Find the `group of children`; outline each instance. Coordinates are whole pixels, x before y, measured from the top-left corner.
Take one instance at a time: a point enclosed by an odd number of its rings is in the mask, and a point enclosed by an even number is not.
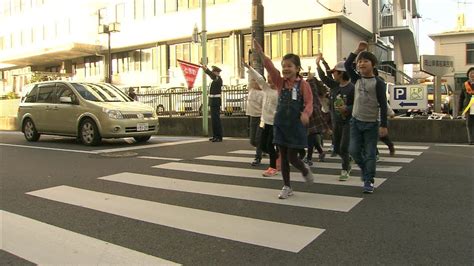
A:
[[[342,169],[339,180],[344,181],[348,179],[351,168],[351,157],[360,167],[364,193],[372,193],[374,189],[374,181],[376,165],[376,145],[379,138],[387,136],[387,103],[385,82],[373,73],[377,62],[376,56],[367,51],[368,44],[363,41],[359,43],[355,51],[348,56],[347,60],[339,62],[331,70],[321,54],[316,60],[317,70],[321,81],[310,74],[305,81],[301,74],[301,62],[299,56],[290,53],[284,56],[281,63],[282,69],[281,73],[264,53],[260,45],[254,40],[253,56],[260,56],[268,75],[267,80],[250,66],[244,63],[248,69],[249,79],[248,114],[250,119],[251,144],[257,147],[255,161],[251,164],[259,165],[262,152],[268,153],[270,158],[270,167],[263,172],[263,176],[273,176],[281,169],[284,185],[278,197],[283,200],[294,194],[290,182],[290,164],[299,170],[307,183],[313,183],[313,174],[311,170],[313,149],[316,148],[320,154],[320,160],[325,159],[321,144],[322,134],[328,134],[333,136],[334,151],[342,158]],[[331,123],[326,119],[323,112],[324,108],[322,102],[326,86],[330,88],[329,99],[329,107],[331,115]],[[308,151],[305,159],[301,154],[306,147]],[[325,65],[327,72],[322,71],[321,62]],[[281,162],[278,170],[277,160]]]

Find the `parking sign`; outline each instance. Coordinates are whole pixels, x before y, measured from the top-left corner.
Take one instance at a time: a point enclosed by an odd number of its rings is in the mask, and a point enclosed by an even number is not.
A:
[[[428,101],[427,96],[427,89],[426,85],[394,85],[389,87],[390,99],[390,107],[393,109],[423,109],[427,108]]]

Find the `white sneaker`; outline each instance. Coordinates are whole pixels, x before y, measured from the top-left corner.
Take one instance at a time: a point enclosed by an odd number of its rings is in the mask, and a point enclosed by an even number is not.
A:
[[[305,165],[305,166],[308,171],[307,175],[303,175],[302,173],[303,178],[305,179],[306,183],[310,184],[314,182],[314,179],[313,174],[310,167]]]
[[[344,181],[348,180],[349,176],[349,172],[345,170],[341,170],[341,174],[339,178],[339,181]]]
[[[289,186],[284,186],[282,189],[282,190],[278,196],[279,199],[287,199],[288,197],[293,195],[293,192],[292,188],[288,187]]]

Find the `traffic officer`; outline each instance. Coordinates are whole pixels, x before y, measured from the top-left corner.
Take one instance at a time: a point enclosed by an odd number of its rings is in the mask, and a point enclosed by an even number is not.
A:
[[[208,140],[215,142],[222,142],[223,135],[220,117],[221,103],[221,94],[222,86],[223,82],[220,76],[221,69],[216,66],[212,66],[210,71],[205,64],[201,66],[205,72],[212,80],[210,87],[209,98],[209,104],[211,112],[211,117],[213,137]]]

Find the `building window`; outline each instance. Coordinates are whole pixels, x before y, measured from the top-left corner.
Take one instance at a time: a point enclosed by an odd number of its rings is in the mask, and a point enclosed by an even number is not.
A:
[[[178,7],[178,5],[177,0],[165,0],[165,13],[174,12],[176,12]]]
[[[222,41],[222,48],[223,60],[223,64],[230,64],[231,62],[231,53],[229,52],[230,50],[230,38],[223,38]]]
[[[266,55],[272,54],[271,53],[271,34],[269,33],[265,33],[264,36],[264,46],[263,48]]]
[[[200,0],[189,0],[189,8],[199,8],[200,6]]]
[[[132,71],[139,71],[141,70],[140,63],[140,58],[141,58],[140,54],[140,50],[136,50],[134,51],[130,51],[129,54],[129,70]]]
[[[151,18],[155,16],[155,0],[145,0],[144,5],[144,10],[145,14],[144,17],[147,18]]]
[[[150,49],[142,49],[141,52],[141,70],[144,71],[152,70],[153,66],[153,58],[152,56],[153,48],[148,48]]]
[[[281,53],[280,42],[280,32],[272,32],[271,35],[271,58],[273,59],[282,57]]]
[[[144,0],[134,0],[134,18],[137,20],[143,19],[144,15]]]
[[[474,64],[474,43],[467,43],[466,46],[466,64]]]
[[[188,0],[178,0],[178,10],[184,10],[188,9]]]
[[[313,56],[319,54],[322,49],[321,44],[321,29],[319,28],[315,28],[313,29],[312,30],[312,50]]]
[[[250,59],[250,54],[252,46],[252,36],[249,34],[245,35],[244,34],[243,42],[244,42],[243,46],[244,48],[243,53],[244,51],[244,58],[245,62],[249,63]]]
[[[121,4],[117,4],[115,8],[115,21],[121,23],[122,23],[125,16],[125,7],[124,3],[119,3]]]
[[[290,30],[286,30],[281,32],[281,39],[280,37],[281,45],[281,49],[282,55],[287,55],[285,54],[291,53],[292,49],[291,38],[291,32]]]

